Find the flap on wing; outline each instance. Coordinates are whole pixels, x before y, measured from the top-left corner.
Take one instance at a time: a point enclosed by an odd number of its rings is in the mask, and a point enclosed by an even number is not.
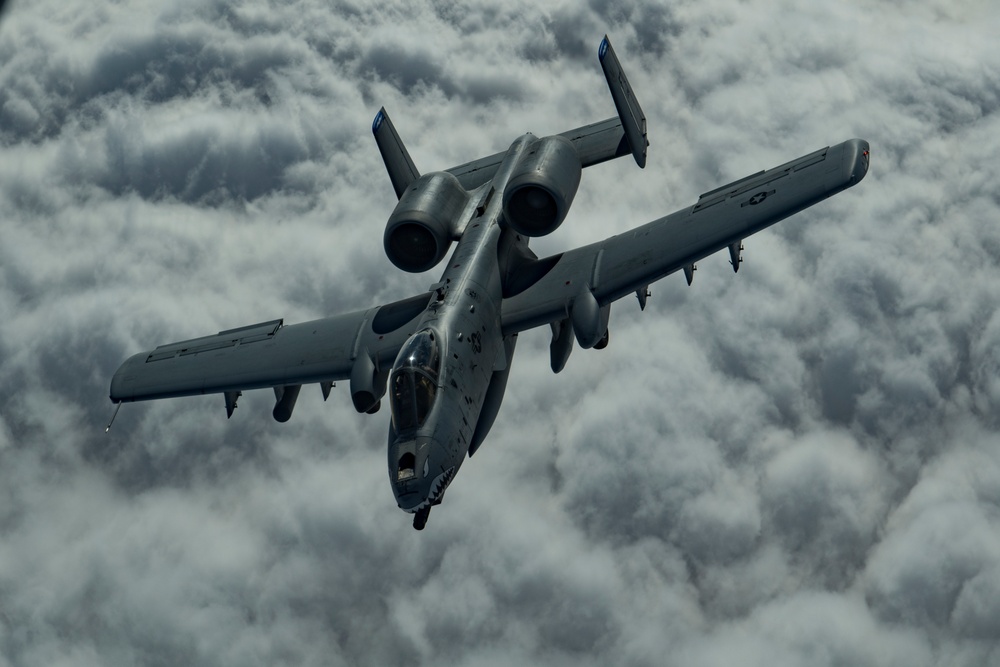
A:
[[[223,331],[214,336],[203,337],[159,346],[148,355],[146,362],[152,362],[172,358],[178,355],[196,354],[202,352],[267,340],[274,336],[283,323],[283,319],[280,319]]]
[[[737,180],[701,195],[692,212],[698,211],[725,200],[729,197],[735,196],[772,182],[790,174],[825,161],[828,152],[831,147],[826,147],[812,153],[769,170],[764,170]]]

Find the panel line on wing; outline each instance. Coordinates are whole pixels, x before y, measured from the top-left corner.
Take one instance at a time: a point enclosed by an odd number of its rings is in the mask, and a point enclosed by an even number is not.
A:
[[[146,359],[147,363],[169,359],[179,356],[185,356],[247,344],[271,339],[283,325],[283,319],[279,319],[222,331],[214,336],[203,337],[160,346],[153,350]]]
[[[590,283],[590,287],[593,291],[600,287],[600,273],[601,265],[604,253],[604,248],[602,247],[597,252],[592,269],[592,273]]]
[[[768,185],[795,172],[820,163],[826,159],[830,147],[826,147],[790,162],[765,171],[761,171],[705,193],[700,196],[698,201],[691,210],[692,213],[702,211],[729,198],[744,194],[749,191]]]

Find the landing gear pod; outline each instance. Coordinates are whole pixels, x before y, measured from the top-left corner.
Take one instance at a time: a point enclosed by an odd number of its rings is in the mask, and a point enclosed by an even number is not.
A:
[[[275,387],[274,390],[277,401],[272,413],[273,418],[277,421],[283,423],[289,421],[296,402],[301,389],[301,385],[290,385],[281,387]]]
[[[559,373],[564,369],[573,348],[573,327],[571,319],[567,318],[562,320],[551,322],[550,326],[552,330],[552,340],[550,344],[550,367],[554,373]]]
[[[601,307],[589,288],[585,286],[574,300],[571,309],[570,318],[577,341],[581,348],[586,349],[594,348],[604,339],[608,331],[610,304]]]
[[[356,358],[351,371],[350,386],[352,400],[355,408],[358,412],[371,414],[378,410],[382,397],[385,392],[385,386],[387,374],[380,372],[366,350],[363,350]]]

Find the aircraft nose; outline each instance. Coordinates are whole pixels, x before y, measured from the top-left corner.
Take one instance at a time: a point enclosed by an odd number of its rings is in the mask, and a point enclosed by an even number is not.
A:
[[[434,445],[433,441],[425,436],[407,440],[398,440],[390,445],[388,465],[390,481],[399,506],[406,511],[414,511],[417,506],[426,501],[430,487],[427,481],[429,474]]]
[[[389,471],[391,480],[396,486],[408,488],[412,486],[412,482],[418,478],[418,467],[417,463],[418,455],[426,462],[426,451],[428,443],[416,440],[396,442],[390,449]]]
[[[408,440],[398,440],[389,446],[389,477],[398,506],[406,512],[415,513],[439,502],[454,473],[454,466],[446,470],[444,456],[436,442],[427,436]]]

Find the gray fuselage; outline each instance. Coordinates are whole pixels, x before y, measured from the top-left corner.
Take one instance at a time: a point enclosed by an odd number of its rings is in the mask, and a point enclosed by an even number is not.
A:
[[[388,470],[391,484],[400,509],[413,513],[425,512],[438,503],[469,452],[485,435],[484,428],[476,429],[482,417],[488,431],[499,406],[514,345],[513,337],[504,342],[500,319],[505,269],[498,254],[502,235],[514,235],[514,243],[527,245],[527,241],[501,225],[503,190],[520,155],[535,137],[527,133],[512,144],[492,181],[476,189],[464,214],[466,221],[460,240],[438,284],[434,286],[435,294],[406,344],[402,345],[387,386],[393,416],[389,431]],[[481,414],[487,402],[489,414]]]

